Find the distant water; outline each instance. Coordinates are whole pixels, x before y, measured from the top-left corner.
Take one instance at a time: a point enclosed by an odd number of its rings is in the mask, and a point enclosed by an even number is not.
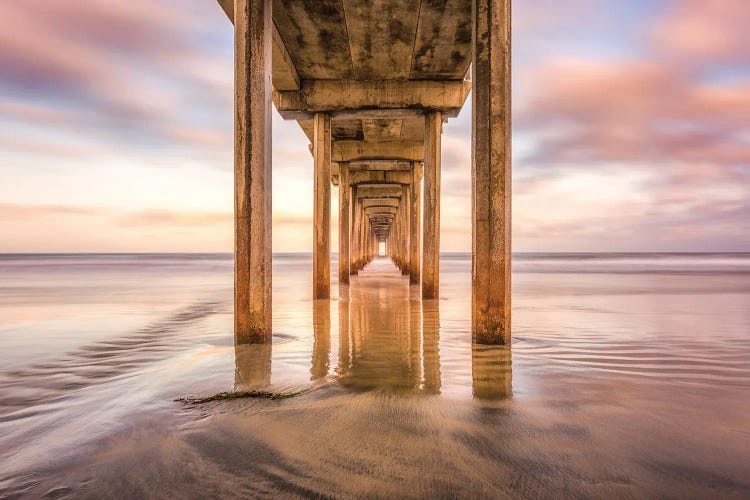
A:
[[[311,256],[302,254],[274,255],[274,346],[232,346],[232,255],[225,254],[81,255],[0,255],[0,497],[132,497],[358,496],[580,498],[585,497],[749,498],[750,489],[750,254],[521,254],[513,257],[513,341],[511,349],[470,346],[471,255],[450,253],[441,257],[441,299],[421,302],[415,288],[385,259],[378,259],[341,290],[334,282],[332,301],[311,301]],[[280,401],[246,400],[186,406],[174,398],[250,388],[297,392],[302,395]]]

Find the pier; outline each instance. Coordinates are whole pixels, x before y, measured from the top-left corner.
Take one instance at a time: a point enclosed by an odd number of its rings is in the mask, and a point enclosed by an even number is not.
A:
[[[314,172],[313,249],[313,299],[330,298],[331,207],[332,185],[338,188],[340,225],[338,282],[345,284],[377,255],[381,247],[425,300],[439,298],[441,133],[444,122],[457,116],[471,93],[472,101],[472,341],[476,344],[502,344],[510,342],[511,186],[511,57],[510,0],[378,1],[350,0],[218,0],[234,27],[235,41],[235,324],[236,343],[271,343],[271,311],[271,105],[287,120],[296,120],[310,142]]]

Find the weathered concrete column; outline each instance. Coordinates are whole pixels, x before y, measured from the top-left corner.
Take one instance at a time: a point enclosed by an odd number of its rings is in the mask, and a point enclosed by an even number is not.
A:
[[[396,259],[396,263],[400,270],[403,266],[403,261],[402,257],[403,253],[403,247],[402,226],[400,218],[401,208],[403,201],[402,199],[399,199],[399,209],[394,220],[394,225],[396,229],[395,236]]]
[[[350,197],[349,172],[349,162],[340,162],[339,165],[339,281],[342,283],[349,283],[350,265]]]
[[[472,263],[472,338],[475,343],[488,344],[501,344],[510,342],[511,293],[511,0],[474,0],[472,9],[474,42],[472,110],[472,212],[473,216]]]
[[[367,263],[367,252],[368,238],[368,234],[370,227],[369,222],[369,218],[365,213],[363,219],[364,223],[362,227],[362,242],[360,264],[360,268],[364,268]],[[362,208],[363,212],[364,213],[364,208]]]
[[[272,275],[271,256],[271,196],[271,50],[272,30],[271,1],[235,0],[234,5],[235,35],[235,59],[234,183],[235,246],[234,281],[234,326],[235,342],[239,344],[256,343],[270,343],[272,335],[271,292]]]
[[[355,207],[357,223],[354,229],[355,233],[354,237],[357,243],[356,246],[356,253],[353,254],[352,259],[352,263],[355,274],[360,270],[361,260],[361,254],[363,245],[362,234],[362,228],[364,224],[364,214],[362,210],[362,204],[360,199],[359,202]]]
[[[400,229],[399,225],[398,216],[393,218],[393,225],[394,247],[394,256],[393,261],[396,266],[400,268],[401,264],[400,259],[400,244],[401,240],[400,235]],[[400,199],[399,204],[400,206]]]
[[[331,123],[330,116],[325,113],[315,113],[314,120],[313,155],[314,159],[314,208],[313,221],[314,225],[313,250],[313,299],[330,298],[330,205],[331,199],[330,186],[331,140]]]
[[[410,187],[410,217],[409,221],[410,247],[409,267],[410,277],[410,284],[419,284],[421,271],[421,230],[420,226],[421,216],[421,181],[422,177],[421,173],[421,169],[418,162],[412,162],[411,166],[412,174],[412,181]]]
[[[440,189],[442,114],[436,111],[428,113],[425,117],[424,194],[423,246],[422,275],[422,294],[425,299],[435,298],[439,297],[439,262],[440,240]]]
[[[410,273],[410,247],[411,243],[410,222],[410,216],[409,214],[411,206],[410,201],[410,185],[402,185],[402,192],[401,201],[402,209],[399,210],[400,214],[400,221],[402,229],[403,254],[402,257],[402,274],[406,275]]]
[[[352,198],[351,205],[351,214],[352,222],[350,230],[350,237],[351,241],[350,248],[350,274],[354,275],[358,274],[357,264],[358,246],[359,245],[358,238],[358,233],[360,221],[358,190],[357,186],[355,185],[351,187],[351,194]]]
[[[363,269],[367,262],[368,249],[369,239],[369,218],[365,215],[364,220],[365,224],[364,224],[362,232],[362,239],[363,243],[362,247],[361,266]]]
[[[368,222],[367,240],[367,244],[366,248],[367,250],[367,259],[366,259],[368,263],[371,261],[372,257],[372,226],[371,222]]]

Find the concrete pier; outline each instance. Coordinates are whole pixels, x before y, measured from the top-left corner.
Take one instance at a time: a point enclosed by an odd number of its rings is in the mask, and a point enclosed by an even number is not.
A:
[[[441,150],[442,117],[440,112],[434,111],[428,113],[425,117],[425,137],[424,146],[425,152],[424,167],[423,248],[422,271],[422,296],[429,299],[437,298],[439,294],[439,260],[440,238],[440,184]]]
[[[270,342],[272,333],[271,310],[271,83],[268,77],[271,67],[271,1],[237,0],[233,7],[235,23],[235,49],[234,200],[235,228],[234,329],[236,344]]]
[[[339,281],[345,284],[349,283],[350,269],[350,216],[351,188],[349,180],[349,166],[348,162],[341,162],[339,165],[339,176],[340,180],[339,187]]]
[[[417,162],[411,162],[412,176],[410,187],[410,204],[409,231],[411,239],[409,251],[410,251],[410,284],[420,284],[421,274],[421,215],[422,193],[421,185],[422,175],[422,170],[421,165]]]
[[[461,0],[447,3],[355,0],[339,1],[217,0],[235,26],[235,335],[238,343],[271,342],[271,99],[283,119],[296,120],[310,142],[314,174],[312,299],[330,298],[330,252],[331,184],[339,188],[339,283],[346,284],[377,255],[381,241],[388,255],[426,300],[440,297],[440,221],[441,137],[443,124],[458,115],[473,87],[472,128],[472,340],[484,345],[510,342],[510,211],[511,159],[510,0]],[[467,75],[473,61],[473,82]]]
[[[330,214],[331,194],[330,173],[331,143],[331,123],[330,116],[326,113],[316,113],[314,119],[314,136],[313,140],[314,174],[313,247],[313,298],[318,299],[329,298],[330,294]]]
[[[484,344],[502,344],[510,342],[511,294],[511,59],[510,0],[475,0],[472,15],[474,47],[473,64],[474,89],[472,104],[472,209],[473,224],[472,269],[472,329],[474,342]]]

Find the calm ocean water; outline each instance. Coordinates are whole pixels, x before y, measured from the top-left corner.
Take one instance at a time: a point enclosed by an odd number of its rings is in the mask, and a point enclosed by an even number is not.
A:
[[[345,288],[332,287],[332,301],[311,301],[311,256],[292,254],[274,255],[274,346],[234,348],[232,333],[232,258],[229,254],[82,255],[0,255],[0,496],[191,497],[264,495],[402,496],[625,497],[750,497],[750,254],[523,254],[513,257],[513,340],[511,348],[472,348],[470,341],[470,255],[456,254],[441,257],[441,300],[423,301],[388,261],[379,258]],[[301,392],[300,396],[282,401],[244,400],[190,406],[174,401],[177,397],[248,388]]]

